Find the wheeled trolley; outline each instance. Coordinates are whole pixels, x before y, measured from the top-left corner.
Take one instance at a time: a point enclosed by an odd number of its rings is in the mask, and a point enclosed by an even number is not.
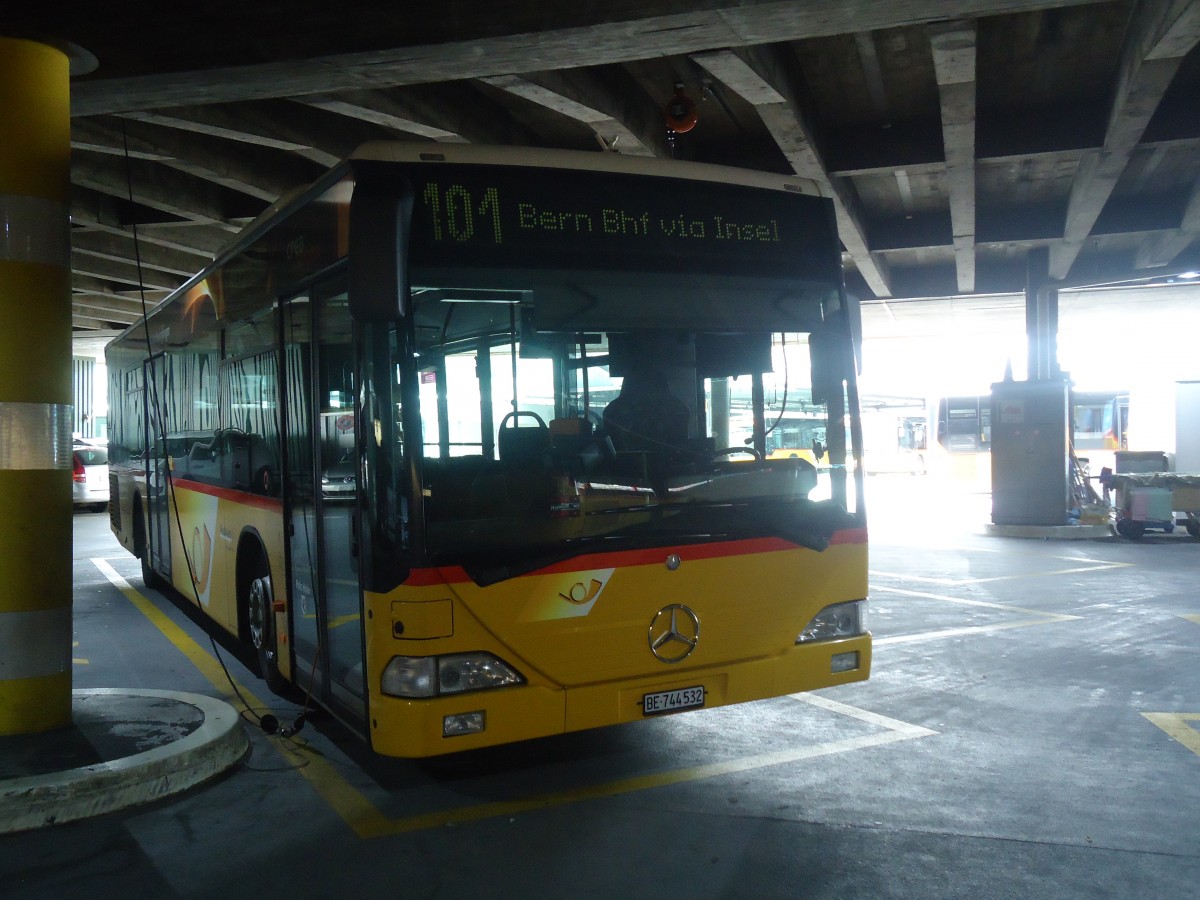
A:
[[[1200,475],[1156,472],[1111,476],[1111,486],[1115,491],[1115,516],[1114,527],[1118,534],[1133,539],[1140,538],[1148,530],[1161,530],[1167,533],[1173,532],[1179,515],[1185,516],[1184,526],[1191,536],[1200,538]]]

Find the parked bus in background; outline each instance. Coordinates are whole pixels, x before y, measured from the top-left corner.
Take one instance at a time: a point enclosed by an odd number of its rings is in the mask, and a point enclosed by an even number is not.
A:
[[[1117,450],[1128,449],[1129,392],[1120,391],[1093,392],[1071,391],[1071,402],[1073,447],[1084,477],[1098,477],[1104,467],[1116,471],[1115,458]]]
[[[867,550],[854,348],[833,209],[812,183],[794,177],[610,154],[431,144],[366,146],[306,190],[259,217],[228,251],[110,345],[112,531],[139,558],[147,584],[168,583],[220,627],[253,647],[265,680],[299,687],[385,756],[427,756],[860,681],[869,677],[872,641],[866,628]],[[766,398],[794,390],[826,432],[822,473],[804,458],[770,458]],[[750,443],[731,441],[730,382],[749,387]],[[779,371],[773,360],[786,348],[804,346],[810,363]]]
[[[930,404],[932,430],[936,443],[932,456],[930,472],[974,490],[991,491],[991,425],[990,394],[941,397]]]
[[[827,437],[827,419],[820,407],[805,402],[806,410],[782,411],[770,420],[766,437],[766,450],[770,459],[803,459],[820,469],[826,469],[823,450]]]
[[[929,413],[925,402],[919,398],[880,396],[866,396],[861,398],[864,439],[864,462],[867,475],[884,475],[893,474],[924,475],[928,471],[929,437]]]
[[[940,398],[930,403],[932,426],[937,438],[932,472],[948,477],[961,484],[975,486],[982,490],[990,490],[991,456],[991,399],[989,394]],[[1072,391],[1070,395],[1071,444],[1082,466],[1086,461],[1088,478],[1098,476],[1103,467],[1114,467],[1115,451],[1127,448],[1127,427],[1129,412],[1129,394],[1121,391]]]

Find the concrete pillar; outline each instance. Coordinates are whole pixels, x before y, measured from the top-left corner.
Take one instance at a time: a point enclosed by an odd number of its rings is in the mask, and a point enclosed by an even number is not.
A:
[[[71,330],[69,228],[70,151],[69,60],[64,51],[33,41],[0,36],[0,543],[0,736],[40,732],[70,725],[72,673]]]
[[[1027,258],[1026,312],[1028,351],[1027,378],[1031,381],[1057,379],[1060,375],[1057,354],[1058,306],[1058,289],[1050,286],[1049,275],[1049,249],[1044,247],[1028,251]]]

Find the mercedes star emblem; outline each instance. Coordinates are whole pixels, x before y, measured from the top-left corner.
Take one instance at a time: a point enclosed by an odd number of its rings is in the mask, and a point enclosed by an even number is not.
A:
[[[663,663],[677,663],[688,657],[696,647],[700,633],[700,622],[696,613],[684,604],[671,604],[659,610],[651,621],[648,634],[649,647],[654,655]]]

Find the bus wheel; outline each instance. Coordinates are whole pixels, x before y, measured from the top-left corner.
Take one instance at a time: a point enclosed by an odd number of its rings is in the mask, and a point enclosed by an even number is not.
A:
[[[274,623],[273,599],[270,576],[265,569],[265,565],[260,563],[249,583],[246,600],[247,620],[250,638],[257,654],[259,673],[270,689],[277,693],[284,688],[285,682],[278,668],[278,655]]]
[[[1186,525],[1187,533],[1193,537],[1200,538],[1200,520],[1188,518]]]
[[[150,590],[160,589],[165,583],[161,576],[152,568],[148,546],[148,534],[141,508],[140,499],[135,496],[134,503],[136,512],[134,518],[134,552],[140,561],[142,577],[144,586]]]

